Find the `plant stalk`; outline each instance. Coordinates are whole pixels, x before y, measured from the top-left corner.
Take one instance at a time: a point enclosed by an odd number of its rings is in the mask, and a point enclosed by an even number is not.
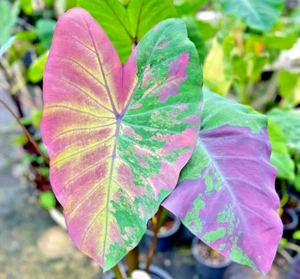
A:
[[[117,279],[127,279],[126,273],[125,272],[121,263],[119,263],[114,267],[112,269],[113,273],[114,271],[115,277]]]
[[[138,246],[137,246],[127,254],[126,259],[128,267],[128,271],[130,275],[134,270],[138,270],[139,268],[139,251]]]
[[[4,101],[0,99],[0,103],[2,103],[4,107],[8,110],[15,119],[19,125],[22,129],[25,134],[30,142],[32,143],[36,150],[41,156],[48,165],[50,163],[48,158],[46,154],[39,148],[38,143],[34,140],[32,136],[26,128],[21,122],[17,116]]]
[[[148,254],[147,261],[145,269],[146,272],[149,273],[150,265],[152,264],[153,258],[157,243],[158,235],[160,229],[162,224],[161,223],[161,219],[164,208],[161,205],[156,216],[156,219],[154,216],[156,222],[155,223],[153,222],[155,226],[154,229],[154,234],[152,239],[152,243]]]

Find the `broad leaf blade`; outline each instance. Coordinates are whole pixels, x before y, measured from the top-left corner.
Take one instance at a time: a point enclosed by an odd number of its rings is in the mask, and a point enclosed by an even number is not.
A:
[[[131,0],[126,8],[117,0],[94,0],[90,1],[82,0],[78,0],[78,5],[89,12],[103,28],[112,41],[118,52],[122,62],[125,63],[130,55],[133,43],[138,43],[145,34],[155,25],[165,19],[176,17],[176,10],[172,3],[172,0],[154,0],[150,1],[144,0]]]
[[[194,45],[188,40],[184,24],[181,20],[175,19],[162,22],[147,34],[137,47],[123,68],[116,51],[104,32],[86,11],[79,9],[72,9],[59,19],[55,32],[53,42],[45,69],[44,90],[44,100],[45,104],[42,126],[42,135],[51,159],[50,174],[51,181],[55,194],[63,206],[69,232],[77,247],[94,259],[106,270],[114,266],[126,253],[137,245],[145,231],[147,222],[155,213],[160,203],[175,187],[182,167],[187,163],[193,151],[200,117],[201,83],[201,72],[196,51]]]
[[[257,0],[221,0],[224,9],[224,13],[228,15],[236,17],[242,20],[245,24],[253,29],[261,31],[270,31],[277,21],[281,13],[283,7],[284,1],[282,0],[263,0],[265,1]]]
[[[139,42],[146,33],[155,25],[165,19],[169,18],[176,17],[176,11],[173,5],[172,0],[130,0],[128,7],[128,13],[131,24],[131,30],[133,30],[134,38]]]
[[[94,0],[90,1],[82,0],[78,0],[78,6],[83,8],[88,11],[101,26],[109,37],[114,45],[118,52],[122,62],[125,63],[130,55],[132,47],[132,41],[134,34],[131,29],[130,22],[126,8],[117,0]]]
[[[276,170],[269,162],[271,148],[269,142],[266,127],[266,118],[250,109],[204,90],[204,101],[202,115],[202,125],[196,147],[192,157],[186,166],[182,171],[179,184],[172,193],[163,203],[166,208],[178,216],[189,229],[193,233],[217,251],[237,262],[256,268],[262,272],[267,273],[273,260],[282,231],[282,225],[279,217],[276,212],[279,205],[278,197],[274,189],[274,182],[276,175]]]

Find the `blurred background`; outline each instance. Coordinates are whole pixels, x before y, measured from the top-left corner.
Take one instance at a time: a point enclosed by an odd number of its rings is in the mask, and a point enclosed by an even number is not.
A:
[[[76,0],[0,0],[0,98],[7,107],[0,103],[0,279],[13,278],[105,278],[99,266],[76,249],[66,231],[61,208],[52,192],[49,180],[49,166],[23,132],[20,123],[25,127],[38,143],[41,150],[47,153],[41,140],[40,125],[43,104],[42,99],[42,85],[43,73],[57,19],[67,10],[76,6]],[[234,279],[261,278],[300,278],[300,272],[297,272],[300,248],[300,228],[299,224],[300,208],[300,9],[300,0],[274,1],[282,4],[275,8],[268,7],[267,1],[249,1],[250,5],[236,9],[236,1],[228,0],[217,1],[199,0],[173,0],[178,16],[186,22],[189,38],[196,46],[204,73],[204,87],[209,89],[223,96],[252,107],[258,111],[269,116],[269,133],[273,148],[271,160],[278,170],[276,189],[281,201],[280,215],[284,226],[284,234],[270,274],[263,277],[250,269],[236,264],[227,263],[224,278]],[[167,242],[172,244],[160,244],[154,263],[170,273],[176,279],[194,279],[201,278],[196,268],[198,264],[191,251],[192,236],[178,222],[174,216],[170,216],[165,226],[166,231],[171,230],[175,232]],[[212,265],[225,261],[215,252],[195,243],[199,250],[199,255]],[[141,244],[141,259],[145,259],[147,245],[147,235]],[[120,1],[124,6],[130,1]],[[265,16],[264,20],[260,20],[261,13]]]

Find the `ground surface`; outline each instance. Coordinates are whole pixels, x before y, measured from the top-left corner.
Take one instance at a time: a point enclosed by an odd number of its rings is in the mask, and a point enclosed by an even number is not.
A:
[[[9,114],[0,106],[0,279],[104,279],[100,269],[96,264],[81,253],[74,247],[67,233],[54,223],[46,210],[42,209],[36,201],[33,186],[23,183],[17,178],[17,163],[21,151],[15,146],[8,144],[12,139],[21,132],[19,128],[11,124],[13,120]],[[154,263],[169,272],[176,279],[198,279],[189,246],[175,246],[172,251],[157,254]],[[263,278],[254,273],[250,269],[237,265],[233,265],[228,272],[227,279],[252,279]],[[283,275],[275,268],[272,272],[272,279],[284,279]],[[0,98],[9,99],[0,91]],[[145,254],[141,254],[141,260],[145,261]],[[144,244],[140,250],[146,251]]]

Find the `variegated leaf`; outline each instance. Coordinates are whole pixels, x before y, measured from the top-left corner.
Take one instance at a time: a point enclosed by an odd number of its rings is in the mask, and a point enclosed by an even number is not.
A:
[[[51,158],[50,175],[52,186],[58,199],[63,206],[69,233],[79,249],[94,259],[106,270],[114,266],[126,253],[137,245],[145,231],[148,219],[154,215],[162,201],[176,186],[180,171],[189,159],[193,151],[200,123],[201,81],[202,77],[195,46],[188,40],[184,23],[178,19],[167,20],[154,27],[141,41],[132,54],[127,63],[123,67],[114,47],[102,29],[86,11],[77,8],[69,11],[59,19],[45,70],[44,87],[44,100],[45,104],[42,123],[42,135]]]
[[[282,224],[277,212],[279,205],[279,200],[274,188],[274,183],[276,175],[276,170],[270,163],[271,147],[267,132],[267,118],[251,109],[204,90],[204,99],[201,128],[195,150],[189,162],[182,171],[179,184],[163,203],[166,208],[176,214],[192,232],[210,246],[225,256],[239,263],[251,266],[264,273],[268,272],[273,261],[282,232]]]

